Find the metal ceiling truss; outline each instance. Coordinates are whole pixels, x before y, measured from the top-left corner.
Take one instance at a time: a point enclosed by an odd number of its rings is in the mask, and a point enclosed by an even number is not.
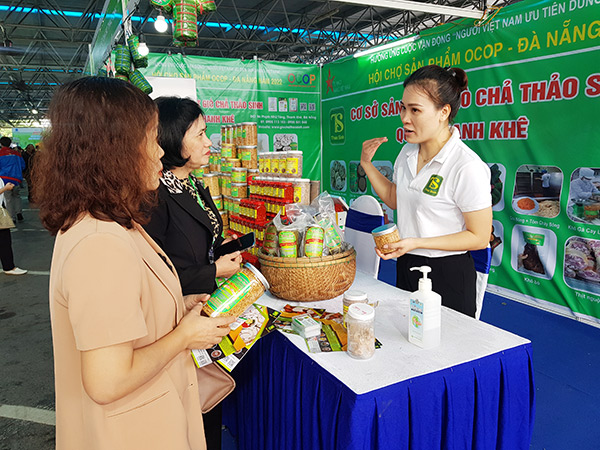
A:
[[[196,47],[180,48],[173,46],[171,32],[163,34],[154,31],[153,21],[157,14],[147,0],[141,0],[131,22],[134,32],[143,32],[151,52],[164,53],[170,52],[214,57],[274,60],[315,64],[323,64],[354,53],[359,50],[407,36],[457,18],[452,16],[373,6],[373,2],[365,0],[369,5],[350,4],[343,0],[216,0],[217,12],[198,17],[198,43]],[[54,88],[81,75],[106,0],[0,0],[0,112],[0,125],[19,126],[34,123],[46,113]],[[431,0],[430,3],[457,8],[484,10],[491,1],[481,0]],[[516,0],[495,0],[493,5],[504,6]],[[12,48],[1,46],[6,39],[12,40]],[[40,111],[39,116],[30,112],[33,107]]]

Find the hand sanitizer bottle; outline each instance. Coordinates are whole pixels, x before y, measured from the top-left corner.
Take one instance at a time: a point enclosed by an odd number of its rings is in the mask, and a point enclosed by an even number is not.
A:
[[[409,342],[426,349],[435,347],[440,344],[441,332],[441,296],[432,290],[432,281],[426,276],[432,269],[428,266],[422,266],[420,267],[413,267],[409,270],[419,270],[423,273],[423,277],[419,281],[419,289],[410,295],[409,308],[409,313],[408,336]]]

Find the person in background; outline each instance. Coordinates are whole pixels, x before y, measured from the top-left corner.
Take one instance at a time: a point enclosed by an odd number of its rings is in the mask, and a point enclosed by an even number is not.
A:
[[[211,142],[207,135],[203,111],[197,103],[187,98],[171,97],[160,97],[155,100],[159,110],[159,143],[164,151],[161,182],[158,189],[158,205],[152,210],[150,222],[144,226],[149,235],[161,246],[172,261],[181,281],[183,294],[211,293],[217,288],[216,277],[229,277],[239,271],[242,258],[239,251],[213,260],[214,249],[226,241],[222,238],[223,224],[220,214],[213,201],[209,189],[203,187],[192,171],[208,164]],[[205,430],[209,450],[221,448],[221,409],[217,407],[204,417]]]
[[[571,181],[570,192],[571,199],[578,200],[586,200],[595,195],[599,194],[600,192],[592,181],[595,177],[595,173],[593,169],[585,167],[579,169],[579,178]]]
[[[11,233],[9,228],[0,228],[0,261],[3,270],[6,275],[24,275],[28,271],[15,266],[12,246]],[[0,206],[4,206],[4,193],[13,189],[14,189],[14,185],[11,183],[4,184],[4,181],[0,177]]]
[[[0,178],[2,178],[5,184],[12,183],[15,187],[6,193],[5,200],[6,207],[15,222],[24,220],[22,213],[22,203],[20,195],[20,186],[23,180],[23,171],[25,168],[25,163],[19,151],[11,148],[12,140],[8,137],[4,136],[0,138]]]
[[[23,172],[23,177],[27,183],[28,193],[28,201],[31,203],[33,200],[32,194],[33,190],[31,175],[32,169],[34,162],[34,158],[36,151],[36,147],[32,144],[28,144],[25,149],[22,155],[25,163],[25,168]]]
[[[460,139],[459,132],[452,124],[460,105],[461,92],[467,88],[467,76],[463,69],[430,65],[419,69],[405,80],[400,113],[407,142],[395,161],[393,183],[381,174],[372,163],[376,150],[389,139],[382,137],[368,140],[363,143],[361,163],[376,192],[389,207],[397,210],[400,242],[388,244],[394,251],[385,255],[376,250],[380,257],[386,259],[397,258],[397,287],[413,292],[418,289],[419,271],[409,271],[413,267],[427,265],[432,268],[431,275],[433,290],[442,296],[442,304],[474,318],[476,311],[476,271],[469,251],[485,248],[488,244],[492,222],[489,167]]]
[[[158,120],[156,106],[150,98],[130,83],[112,78],[86,77],[61,86],[52,99],[49,110],[51,133],[44,138],[44,149],[36,163],[33,176],[42,223],[56,237],[50,276],[50,306],[55,368],[56,418],[56,450],[202,450],[206,449],[201,414],[234,388],[231,377],[214,364],[196,369],[189,349],[210,348],[226,335],[234,318],[201,316],[201,309],[208,296],[183,296],[173,263],[141,227],[159,182],[163,152],[157,142]]]

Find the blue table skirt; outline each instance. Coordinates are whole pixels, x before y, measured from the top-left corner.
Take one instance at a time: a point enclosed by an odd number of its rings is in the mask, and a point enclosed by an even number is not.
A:
[[[409,449],[504,449],[509,450],[528,449],[533,428],[535,409],[534,405],[535,395],[531,349],[531,344],[522,345],[470,362],[402,382],[360,395],[356,394],[301,351],[279,332],[274,332],[257,342],[233,372],[238,388],[224,401],[223,422],[237,439],[240,450],[374,449]]]

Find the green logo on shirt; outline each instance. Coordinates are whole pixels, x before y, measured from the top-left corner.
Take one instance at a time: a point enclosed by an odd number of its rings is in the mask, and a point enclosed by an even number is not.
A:
[[[437,196],[438,193],[442,183],[443,179],[444,178],[439,175],[432,175],[423,190],[424,193],[433,196]]]

